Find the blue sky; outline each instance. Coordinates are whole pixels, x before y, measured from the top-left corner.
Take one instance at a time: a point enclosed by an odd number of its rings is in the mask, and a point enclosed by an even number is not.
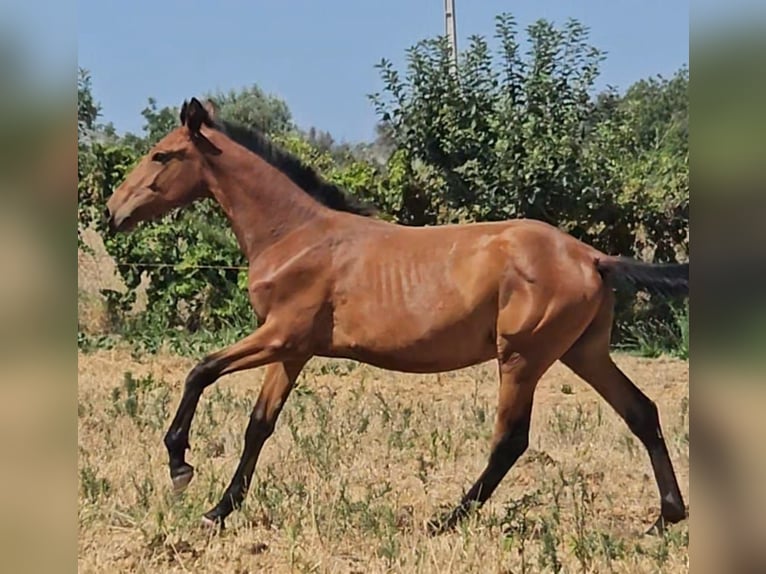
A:
[[[337,140],[353,142],[372,139],[376,117],[367,95],[383,88],[374,66],[383,56],[402,69],[406,49],[421,39],[443,33],[443,0],[257,0],[224,2],[161,0],[134,0],[128,1],[78,0],[78,64],[92,71],[94,94],[103,106],[103,121],[112,121],[119,131],[140,131],[142,123],[140,112],[151,95],[162,105],[178,105],[186,98],[218,89],[240,88],[254,83],[286,100],[298,125],[304,128],[312,126],[329,131]],[[579,0],[527,0],[514,2],[494,0],[456,0],[458,48],[466,46],[466,38],[475,33],[492,39],[495,15],[505,11],[513,13],[522,28],[541,17],[562,25],[568,17],[575,17],[591,29],[590,43],[608,52],[599,81],[599,88],[610,84],[622,89],[639,79],[658,74],[668,76],[688,62],[689,0]]]

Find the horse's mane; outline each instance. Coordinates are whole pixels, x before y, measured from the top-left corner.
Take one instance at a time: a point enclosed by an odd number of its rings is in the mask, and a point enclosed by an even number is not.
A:
[[[367,205],[336,185],[326,181],[311,167],[307,165],[297,157],[278,146],[258,130],[230,121],[217,119],[213,122],[215,128],[224,133],[231,139],[254,153],[290,178],[300,188],[318,202],[332,209],[364,216],[374,215],[377,211],[371,206]]]

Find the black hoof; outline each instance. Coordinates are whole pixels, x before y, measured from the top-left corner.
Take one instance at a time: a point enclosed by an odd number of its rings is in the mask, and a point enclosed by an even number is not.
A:
[[[173,485],[173,490],[176,495],[183,493],[191,481],[194,475],[194,468],[186,462],[181,466],[170,470],[171,478]]]

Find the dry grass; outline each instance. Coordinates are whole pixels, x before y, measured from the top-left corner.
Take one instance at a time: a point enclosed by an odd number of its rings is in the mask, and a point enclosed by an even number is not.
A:
[[[401,375],[351,363],[314,360],[305,371],[259,461],[255,481],[241,511],[232,514],[222,535],[213,535],[198,528],[199,516],[219,500],[237,462],[249,413],[260,386],[260,371],[226,377],[205,393],[192,427],[190,461],[198,471],[183,499],[173,500],[162,437],[180,397],[181,383],[194,361],[166,355],[135,361],[127,351],[117,350],[79,356],[79,572],[524,572],[688,572],[688,524],[679,524],[662,538],[640,536],[658,514],[658,496],[645,450],[612,412],[587,386],[559,364],[541,382],[535,403],[530,449],[511,471],[488,504],[456,532],[431,539],[424,534],[423,523],[443,505],[453,505],[485,465],[495,406],[495,369],[489,365],[440,376]],[[620,366],[657,402],[671,455],[684,493],[688,493],[688,366],[685,362],[617,356]]]

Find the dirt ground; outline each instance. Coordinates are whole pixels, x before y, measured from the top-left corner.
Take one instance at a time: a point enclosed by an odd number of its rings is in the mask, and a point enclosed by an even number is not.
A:
[[[688,523],[677,524],[663,537],[641,535],[659,512],[659,500],[647,454],[622,421],[579,379],[559,363],[542,379],[536,396],[529,449],[512,469],[487,505],[455,532],[434,538],[426,536],[423,524],[434,513],[455,503],[481,472],[487,458],[495,408],[496,378],[492,363],[440,376],[396,374],[349,362],[315,359],[305,370],[259,460],[254,481],[243,508],[230,516],[223,534],[200,529],[199,517],[220,499],[240,456],[245,427],[261,382],[262,370],[226,377],[205,392],[193,424],[187,460],[196,467],[195,479],[181,499],[172,497],[162,437],[180,399],[182,382],[195,360],[166,355],[136,358],[125,350],[109,350],[79,356],[79,572],[430,572],[688,572]],[[668,447],[685,497],[689,487],[688,363],[669,359],[644,359],[617,354],[618,365],[657,403]]]

